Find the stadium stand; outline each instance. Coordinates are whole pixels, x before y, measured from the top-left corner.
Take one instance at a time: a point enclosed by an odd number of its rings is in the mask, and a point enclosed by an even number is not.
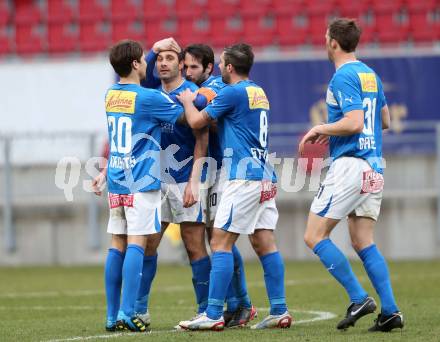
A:
[[[0,55],[6,56],[61,53],[102,52],[113,42],[126,37],[138,39],[145,43],[180,32],[185,44],[195,37],[216,47],[220,47],[236,41],[244,40],[260,48],[268,46],[283,49],[297,47],[321,47],[324,38],[322,33],[328,20],[338,15],[358,18],[363,28],[362,44],[375,44],[379,46],[393,44],[433,44],[440,39],[440,1],[436,0],[391,0],[357,1],[331,0],[229,0],[208,1],[204,0],[75,0],[27,0],[13,1],[8,0],[0,2]]]

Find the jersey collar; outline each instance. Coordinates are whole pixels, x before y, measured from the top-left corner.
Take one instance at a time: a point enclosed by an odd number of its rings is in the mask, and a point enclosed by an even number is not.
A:
[[[161,86],[163,92],[167,94],[169,94],[181,87],[184,84],[185,80],[184,78],[181,83],[176,87],[170,91],[169,92],[164,89],[162,85]]]
[[[356,61],[350,61],[346,62],[339,66],[336,70],[338,70],[342,68],[344,66],[348,64],[357,63],[361,62],[358,60],[354,60]]]

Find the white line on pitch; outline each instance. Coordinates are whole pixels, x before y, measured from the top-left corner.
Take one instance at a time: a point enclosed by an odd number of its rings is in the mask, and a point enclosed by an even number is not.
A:
[[[85,336],[78,336],[62,339],[47,340],[43,342],[63,342],[83,340],[98,339],[107,339],[114,338],[122,336],[141,336],[141,333],[116,333],[112,334]],[[310,310],[312,311],[303,310],[305,311],[294,310],[290,310],[291,312],[312,314],[317,316],[312,318],[302,320],[294,321],[294,325],[300,324],[304,324],[319,321],[328,320],[337,317],[337,315],[331,312],[319,311]],[[175,333],[179,331],[172,329],[174,330],[152,330],[146,334],[152,334]],[[259,311],[268,311],[270,308],[258,308]],[[185,333],[184,331],[180,333]]]

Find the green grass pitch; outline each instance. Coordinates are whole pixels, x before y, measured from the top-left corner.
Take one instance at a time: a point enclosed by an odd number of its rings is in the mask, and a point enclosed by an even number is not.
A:
[[[296,322],[289,330],[252,331],[248,329],[226,330],[222,332],[173,332],[173,327],[179,320],[192,318],[195,308],[191,282],[190,267],[181,265],[159,265],[158,272],[152,291],[150,302],[150,311],[152,318],[151,332],[147,334],[113,334],[104,332],[105,310],[105,300],[103,288],[103,267],[46,267],[0,268],[0,341],[79,341],[84,339],[91,341],[115,340],[120,341],[132,341],[152,339],[156,341],[246,341],[336,341],[440,341],[440,261],[422,261],[418,262],[391,262],[390,267],[395,294],[399,305],[404,314],[406,326],[402,331],[398,330],[388,334],[366,332],[376,316],[370,315],[358,321],[357,326],[344,332],[336,331],[335,325],[345,312],[348,300],[343,290],[318,262],[286,262],[286,291],[289,308]],[[261,267],[258,263],[247,263],[246,269],[249,291],[254,304],[259,308],[259,320],[267,314],[268,306]],[[369,292],[378,300],[360,264],[353,263],[355,271]]]

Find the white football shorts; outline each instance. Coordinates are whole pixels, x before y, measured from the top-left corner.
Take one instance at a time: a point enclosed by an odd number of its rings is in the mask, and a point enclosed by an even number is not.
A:
[[[266,229],[275,230],[278,219],[278,212],[275,201],[276,191],[276,184],[265,181],[237,180],[232,180],[224,182],[223,192],[216,213],[214,223],[214,227],[238,234],[253,234],[256,229]]]
[[[384,181],[383,175],[374,171],[367,161],[359,158],[349,157],[342,157],[335,160],[331,165],[325,179],[321,185],[312,203],[310,211],[320,216],[335,219],[341,219],[347,216],[352,215],[363,217],[367,217],[377,221],[379,215],[382,198]]]
[[[162,183],[161,187],[162,195],[162,222],[174,223],[179,224],[183,222],[189,222],[206,223],[207,203],[207,190],[203,188],[199,190],[199,201],[189,208],[183,208],[183,198],[184,192],[187,182],[182,183],[172,184]]]
[[[207,194],[208,194],[207,198],[208,214],[207,227],[213,227],[214,222],[219,204],[222,196],[224,185],[225,183],[221,181],[221,170],[216,170],[215,180],[212,186],[208,190]]]
[[[156,190],[146,192],[130,194],[125,195],[109,193],[108,197],[110,213],[107,232],[111,234],[138,235],[148,235],[158,233],[161,229],[160,225],[161,219],[161,194],[160,190]]]

